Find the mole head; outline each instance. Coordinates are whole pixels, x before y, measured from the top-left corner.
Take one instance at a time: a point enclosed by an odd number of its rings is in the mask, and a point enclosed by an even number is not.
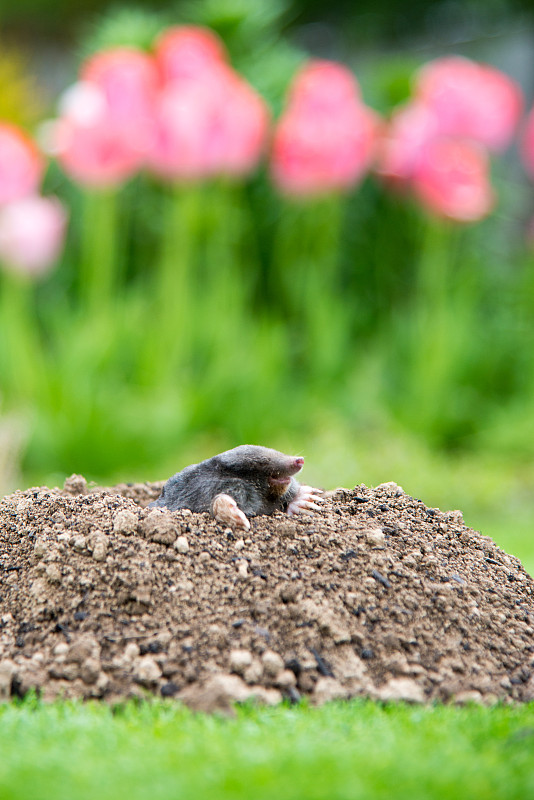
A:
[[[242,445],[226,452],[216,457],[220,467],[227,471],[245,478],[249,478],[257,482],[264,480],[277,493],[283,494],[289,485],[291,476],[300,471],[304,463],[304,458],[286,455],[274,449],[252,445]]]

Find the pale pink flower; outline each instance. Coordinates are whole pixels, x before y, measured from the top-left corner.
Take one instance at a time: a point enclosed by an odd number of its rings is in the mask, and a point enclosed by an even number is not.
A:
[[[471,139],[495,151],[501,151],[510,143],[518,123],[523,105],[522,93],[518,85],[509,77],[495,68],[456,55],[438,59],[423,66],[416,77],[415,94],[417,99],[436,115],[441,132],[446,135]]]
[[[67,174],[74,180],[84,185],[96,188],[107,188],[117,186],[137,172],[143,164],[152,139],[152,130],[141,124],[136,129],[136,119],[132,117],[130,125],[120,114],[116,116],[111,111],[106,94],[96,83],[82,81],[69,88],[62,101],[60,118],[47,131],[50,148]]]
[[[31,139],[17,127],[0,121],[0,204],[17,200],[36,191],[41,183],[45,167],[44,160]]]
[[[30,275],[39,275],[47,272],[59,258],[63,247],[67,221],[67,213],[57,198],[51,197],[29,196],[0,207],[0,261],[10,270]]]
[[[522,159],[532,179],[534,179],[534,107],[528,115],[522,138],[521,147],[521,151]]]
[[[89,81],[78,81],[66,89],[59,98],[59,108],[60,118],[64,118],[81,126],[90,126],[97,123],[109,111],[105,93],[102,88]]]
[[[489,165],[486,153],[481,147],[472,142],[457,139],[441,138],[430,141],[423,148],[412,178],[412,185],[416,195],[424,206],[436,215],[463,222],[473,222],[481,219],[489,213],[494,203],[494,195],[489,178]]]
[[[179,80],[198,77],[205,73],[210,71],[213,66],[227,61],[227,54],[224,45],[218,36],[211,30],[203,27],[183,25],[170,27],[158,37],[155,47],[155,56],[164,81]]]
[[[370,166],[375,152],[379,122],[378,116],[362,103],[357,82],[349,70],[340,64],[323,61],[312,61],[298,73],[290,90],[288,104],[275,129],[272,152],[271,171],[274,182],[282,192],[296,196],[312,196],[349,189],[356,185]]]
[[[228,66],[221,63],[213,65],[198,76],[172,80],[161,90],[156,109],[156,139],[148,157],[148,166],[163,178],[174,180],[200,180],[223,175],[236,177],[247,174],[257,165],[264,148],[269,122],[269,114],[265,103],[250,85]]]

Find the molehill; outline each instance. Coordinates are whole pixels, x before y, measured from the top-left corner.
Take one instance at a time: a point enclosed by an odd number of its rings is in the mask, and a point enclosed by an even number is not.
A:
[[[251,531],[244,534],[220,527],[208,514],[145,508],[159,494],[162,484],[121,485],[107,489],[89,489],[83,477],[73,475],[62,490],[43,487],[17,492],[0,501],[0,697],[21,696],[33,688],[45,699],[98,697],[112,702],[152,694],[178,698],[195,709],[228,709],[233,702],[252,698],[268,703],[309,697],[313,703],[359,695],[385,700],[477,702],[534,700],[534,583],[517,558],[506,554],[489,538],[465,526],[460,511],[444,513],[408,496],[395,484],[334,490],[318,513],[291,518],[281,513],[251,519]]]

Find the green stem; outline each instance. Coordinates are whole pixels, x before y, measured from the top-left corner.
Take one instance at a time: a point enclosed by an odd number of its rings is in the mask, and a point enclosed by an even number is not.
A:
[[[259,360],[257,343],[254,336],[256,325],[251,313],[251,285],[254,278],[254,258],[245,249],[247,216],[241,187],[224,181],[207,184],[202,190],[202,212],[198,237],[201,249],[195,310],[197,321],[195,332],[193,368],[188,413],[192,424],[206,424],[206,420],[215,427],[229,424],[229,416],[238,419],[244,430],[251,403],[251,391],[261,385],[263,376],[258,369]]]
[[[113,311],[119,288],[119,249],[118,245],[119,235],[118,197],[116,190],[98,192],[86,192],[81,248],[80,277],[80,295],[82,307],[91,319],[105,317]]]
[[[152,318],[148,321],[141,367],[144,379],[153,385],[159,385],[162,381],[175,382],[178,378],[182,383],[185,371],[190,367],[196,326],[198,322],[196,287],[197,280],[196,269],[197,265],[199,200],[201,196],[199,187],[178,187],[174,187],[166,199],[165,224],[163,229],[160,256],[156,266],[155,307],[151,310]]]
[[[522,261],[521,270],[517,279],[515,324],[522,333],[523,340],[527,335],[530,342],[534,342],[534,253],[531,245]],[[524,385],[529,404],[533,395],[534,389],[534,361],[531,348],[516,348],[514,358],[520,357],[524,359],[523,366],[524,374],[528,376]]]
[[[447,222],[428,219],[417,271],[415,289],[415,303],[412,312],[411,337],[411,367],[408,371],[410,378],[409,394],[410,416],[417,421],[418,427],[432,433],[441,420],[447,416],[446,407],[451,398],[451,390],[457,355],[455,326],[463,330],[465,320],[456,316],[459,309],[457,287],[452,279],[455,244],[451,227]]]
[[[339,261],[343,200],[337,196],[300,206],[288,203],[282,213],[275,243],[273,272],[276,281],[272,296],[279,296],[279,308],[287,321],[297,362],[306,372],[308,378],[314,378],[321,382],[331,377],[338,369],[346,354],[348,323],[345,304],[339,280]]]
[[[0,323],[2,334],[2,348],[1,359],[4,366],[4,390],[9,399],[29,405],[36,401],[42,401],[47,385],[47,371],[43,345],[39,332],[36,313],[34,287],[30,279],[25,276],[5,272],[2,276],[0,291]]]
[[[248,315],[247,305],[250,299],[250,276],[243,268],[243,210],[240,200],[238,187],[221,183],[209,186],[206,201],[209,224],[205,232],[205,246],[204,283],[202,291],[202,306],[204,310],[204,333],[214,361],[224,368],[224,363],[228,364],[228,356],[234,347],[241,349],[246,344],[245,329]]]

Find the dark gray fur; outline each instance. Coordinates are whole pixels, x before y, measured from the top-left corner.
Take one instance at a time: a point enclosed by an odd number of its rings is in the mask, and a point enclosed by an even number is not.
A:
[[[285,511],[292,500],[296,497],[300,485],[292,476],[288,487],[282,493],[270,483],[269,478],[289,476],[295,471],[289,466],[295,459],[270,448],[248,445],[243,445],[224,452],[198,464],[190,465],[170,478],[164,486],[160,497],[149,507],[165,507],[172,511],[187,508],[195,512],[203,512],[210,511],[212,501],[217,495],[222,493],[230,495],[247,517],[262,514],[270,514],[277,510]]]

